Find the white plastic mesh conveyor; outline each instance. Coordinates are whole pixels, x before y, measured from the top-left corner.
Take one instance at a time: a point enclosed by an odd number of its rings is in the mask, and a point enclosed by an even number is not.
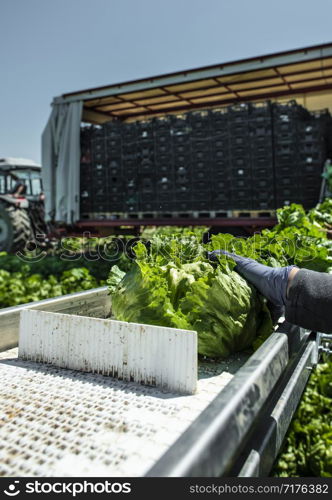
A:
[[[201,373],[196,394],[183,396],[130,382],[124,382],[101,375],[63,369],[44,364],[17,359],[17,348],[0,354],[0,476],[66,477],[75,476],[142,476],[166,451],[228,382],[232,378],[232,374],[215,365]]]

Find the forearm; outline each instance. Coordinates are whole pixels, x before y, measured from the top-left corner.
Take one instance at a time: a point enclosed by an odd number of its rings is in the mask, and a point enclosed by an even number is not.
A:
[[[287,291],[287,298],[285,312],[285,319],[289,322],[310,330],[328,333],[332,332],[332,275],[327,273],[321,273],[304,269],[299,270],[294,270],[289,279]]]

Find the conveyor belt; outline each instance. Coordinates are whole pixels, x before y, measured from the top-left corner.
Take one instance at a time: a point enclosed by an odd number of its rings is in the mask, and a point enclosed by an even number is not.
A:
[[[1,415],[0,424],[0,476],[183,476],[258,475],[267,474],[278,451],[313,364],[318,361],[315,337],[308,332],[288,324],[283,323],[255,353],[233,356],[222,363],[200,362],[198,390],[195,395],[182,396],[129,382],[124,382],[100,375],[61,369],[17,359],[17,349],[5,350],[17,345],[19,316],[22,308],[30,307],[46,311],[101,317],[110,316],[111,306],[106,287],[30,304],[1,310],[0,353]]]
[[[224,369],[226,364],[205,364],[201,367],[197,393],[191,397],[158,391],[154,388],[120,381],[100,375],[71,371],[17,359],[17,349],[12,349],[0,354],[0,397],[1,401],[0,420],[0,476],[143,476],[227,384],[233,375]],[[230,371],[235,371],[247,356],[236,357],[226,363]]]

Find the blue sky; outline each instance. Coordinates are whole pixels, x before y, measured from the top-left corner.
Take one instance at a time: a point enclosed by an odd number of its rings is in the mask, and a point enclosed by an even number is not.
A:
[[[253,56],[332,41],[332,0],[71,0],[70,0],[0,0],[1,37],[0,54],[0,156],[20,156],[40,161],[40,145],[42,132],[48,118],[53,97],[67,92],[213,64]]]

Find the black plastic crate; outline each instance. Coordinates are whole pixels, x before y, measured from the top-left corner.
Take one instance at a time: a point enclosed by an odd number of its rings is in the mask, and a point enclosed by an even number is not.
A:
[[[203,181],[209,184],[212,184],[213,181],[210,172],[205,170],[198,169],[193,171],[192,170],[191,177],[194,182],[195,180],[200,181],[205,180]]]
[[[267,101],[268,102],[260,103],[251,103],[250,105],[249,112],[250,118],[259,121],[269,121],[271,120],[272,112],[272,106],[271,102]]]
[[[190,142],[191,138],[190,135],[184,134],[179,134],[177,135],[173,135],[172,134],[171,139],[173,146],[180,145],[185,145],[188,147],[190,147]]]
[[[138,138],[138,133],[136,121],[131,123],[123,123],[121,129],[121,137],[123,142],[135,142]]]
[[[250,142],[247,135],[238,135],[232,134],[230,138],[230,146],[232,150],[239,148],[246,149],[248,149]]]
[[[224,172],[230,169],[230,160],[228,156],[226,156],[223,158],[217,158],[213,156],[212,155],[211,164],[211,170],[215,173],[220,172]]]
[[[171,165],[167,163],[168,164],[156,164],[155,169],[155,174],[158,176],[162,176],[169,177],[173,176],[174,172],[174,170],[173,165]]]
[[[306,153],[300,151],[299,156],[299,162],[302,163],[308,163],[306,164],[313,163],[321,163],[321,164],[325,161],[326,157],[323,151],[316,150],[318,151],[311,152],[310,154]]]
[[[198,159],[192,159],[191,163],[190,163],[192,171],[195,172],[199,170],[201,170],[207,172],[211,171],[212,167],[213,169],[214,164],[213,160],[209,159],[202,159],[204,160]]]
[[[119,138],[121,137],[123,130],[123,126],[122,122],[112,121],[105,123],[102,128],[97,133],[97,135],[105,135],[105,137],[110,138],[110,137]]]
[[[191,149],[193,152],[198,151],[202,151],[207,152],[211,151],[211,138],[209,137],[206,139],[196,138],[198,139],[193,138],[191,139],[190,144]]]
[[[155,165],[153,161],[147,160],[142,160],[138,168],[139,175],[141,175],[145,173],[151,175],[155,174]]]
[[[320,157],[324,156],[325,150],[324,144],[320,141],[304,141],[306,142],[301,142],[299,145],[299,149],[302,155],[303,154],[304,154],[308,156],[317,155]]]
[[[211,139],[211,149],[212,151],[217,150],[226,150],[229,148],[230,144],[230,139],[232,139],[228,136],[221,137],[217,136],[212,136]]]
[[[171,133],[175,133],[176,135],[176,132],[184,133],[188,133],[191,129],[189,121],[186,115],[173,115],[171,118]]]
[[[190,146],[187,145],[189,144],[173,144],[173,149],[174,156],[181,155],[186,155],[190,154]]]
[[[176,211],[174,209],[175,205],[174,201],[174,197],[173,193],[170,193],[169,200],[167,201],[161,200],[157,200],[156,205],[156,211],[159,212],[164,213]]]
[[[291,153],[282,153],[275,151],[274,156],[275,165],[277,166],[282,165],[297,164],[300,160],[300,156],[297,152]]]
[[[245,189],[249,187],[250,187],[251,181],[250,177],[249,179],[244,177],[234,177],[231,184],[233,189]]]
[[[110,147],[107,151],[107,158],[110,159],[121,159],[122,157],[122,153],[121,148],[114,148],[110,149]]]
[[[155,144],[155,148],[154,149],[156,157],[168,156],[172,155],[173,151],[173,148],[171,143],[163,144]]]
[[[257,165],[253,163],[251,168],[252,176],[254,180],[258,178],[268,178],[271,183],[273,179],[274,169],[272,164],[268,164],[264,166]]]
[[[231,200],[230,204],[230,208],[233,210],[243,210],[244,214],[244,218],[247,215],[244,213],[250,210],[254,210],[255,204],[251,198],[249,199],[241,199],[236,197],[236,194]]]
[[[230,151],[225,149],[216,149],[211,151],[211,159],[216,163],[221,161],[225,162],[229,162],[230,155]]]
[[[231,198],[234,199],[239,199],[243,200],[244,199],[250,201],[252,200],[252,191],[251,187],[243,188],[237,188],[232,186],[231,193]]]
[[[152,121],[138,121],[137,124],[137,136],[140,142],[143,139],[152,140],[154,136],[154,130]]]
[[[298,165],[299,171],[303,173],[311,174],[315,174],[321,177],[321,175],[323,171],[323,165],[321,162],[317,162],[305,163],[305,162]]]
[[[202,179],[198,179],[195,177],[192,181],[192,187],[193,191],[201,190],[205,191],[210,192],[211,188],[212,187],[209,179],[208,178]]]
[[[251,168],[251,161],[250,157],[246,157],[240,156],[238,157],[231,157],[229,161],[229,164],[232,169],[238,168],[239,169],[244,168],[248,169]]]
[[[272,143],[271,143],[267,141],[257,141],[253,140],[250,145],[250,149],[251,157],[254,158],[263,158],[271,160],[273,156],[273,152]]]
[[[206,111],[201,111],[196,112],[188,113],[189,122],[192,130],[192,135],[198,137],[204,137],[209,135],[210,124],[209,113]]]
[[[80,163],[83,164],[91,164],[92,160],[92,158],[91,149],[82,149],[81,147],[81,152]]]
[[[247,159],[247,161],[248,161],[251,155],[251,151],[249,145],[247,147],[239,146],[232,146],[229,152],[230,156],[231,159],[238,158]]]
[[[273,179],[269,177],[255,177],[253,181],[253,184],[257,190],[261,190],[265,191],[269,189],[270,189],[274,190],[271,187],[271,183],[273,183]]]
[[[156,136],[155,137],[155,144],[158,145],[169,145],[171,148],[172,140],[172,136],[169,134],[167,134],[163,133],[165,134],[160,134]]]
[[[270,121],[256,122],[256,120],[251,120],[249,124],[249,135],[250,139],[256,139],[260,138],[261,139],[272,140],[272,128],[271,123]]]
[[[174,154],[173,166],[174,164],[174,169],[178,168],[181,166],[190,166],[190,159],[191,161],[190,155],[186,154],[176,154],[175,156]]]
[[[231,179],[229,178],[223,178],[217,179],[213,177],[210,181],[211,185],[211,189],[214,193],[221,192],[228,192],[231,188]]]
[[[291,205],[293,203],[300,204],[304,205],[304,201],[301,195],[299,194],[300,195],[281,196],[281,195],[276,197],[276,208],[281,208],[285,206]]]
[[[193,201],[189,200],[181,200],[176,198],[173,204],[173,211],[179,212],[183,211],[184,212],[193,210],[195,204]]]
[[[249,180],[250,178],[251,180],[253,176],[252,171],[250,167],[244,167],[242,168],[232,168],[231,171],[231,178],[233,179],[237,179],[241,178]]]
[[[171,187],[169,188],[168,188],[167,192],[160,191],[158,188],[156,196],[158,201],[163,201],[165,202],[173,200],[174,196],[173,188]]]
[[[171,133],[170,132],[171,124],[171,118],[168,116],[164,116],[166,117],[155,118],[152,120],[154,132],[156,136],[160,134],[162,135]]]
[[[242,123],[247,121],[249,117],[249,104],[245,103],[240,103],[242,104],[236,104],[228,107],[228,114],[229,114],[228,118],[230,123]]]
[[[269,200],[274,199],[274,190],[272,189],[268,186],[263,188],[258,188],[256,185],[252,190],[253,198],[259,200]]]
[[[197,211],[201,212],[205,211],[209,212],[212,208],[212,203],[210,199],[209,200],[203,199],[205,200],[196,199],[198,200],[193,201],[193,211]]]
[[[108,158],[106,153],[105,150],[100,151],[94,150],[92,150],[92,163],[95,165],[100,163],[104,163],[106,162]]]
[[[272,107],[273,113],[273,117],[274,121],[286,122],[292,119],[305,120],[310,118],[310,113],[304,108],[296,103],[296,101],[290,101],[287,103],[273,103]]]
[[[207,150],[208,151],[195,150],[197,151],[192,151],[191,156],[193,162],[209,162],[215,155],[209,151]]]
[[[247,123],[230,123],[229,126],[230,141],[232,142],[233,141],[233,137],[237,136],[238,137],[245,137],[245,138],[249,137],[249,128]]]
[[[225,106],[224,108],[220,108],[214,109],[211,110],[209,115],[210,123],[215,126],[216,125],[220,126],[228,123],[228,116],[229,118],[228,110]]]

